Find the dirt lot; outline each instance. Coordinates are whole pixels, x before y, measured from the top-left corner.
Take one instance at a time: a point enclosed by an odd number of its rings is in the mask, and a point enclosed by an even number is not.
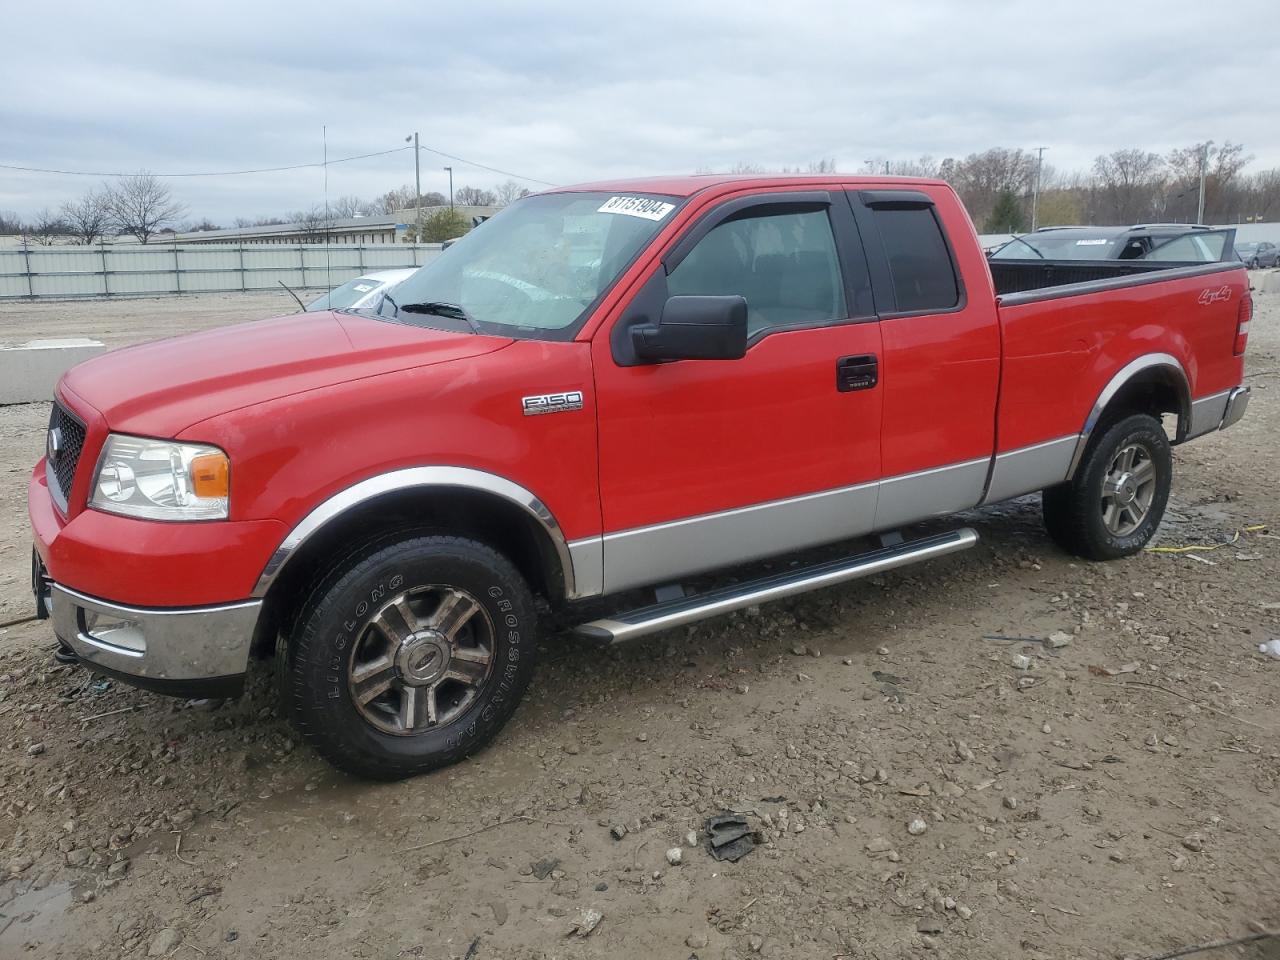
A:
[[[602,652],[566,636],[550,636],[532,692],[507,729],[483,754],[450,770],[393,786],[356,782],[330,771],[277,716],[265,676],[244,699],[209,712],[54,665],[47,625],[24,623],[0,632],[0,949],[0,957],[385,958],[852,958],[934,954],[962,958],[1122,958],[1280,927],[1280,660],[1265,659],[1257,644],[1280,634],[1280,537],[1275,480],[1280,473],[1280,296],[1263,296],[1251,336],[1249,417],[1231,431],[1176,449],[1177,480],[1160,545],[1232,543],[1200,554],[1152,552],[1105,566],[1070,560],[1043,536],[1035,497],[970,515],[983,541],[967,554]],[[0,408],[0,622],[29,613],[25,479],[42,446],[46,407]],[[685,836],[722,809],[746,811],[767,842],[736,864],[718,863]],[[0,309],[4,328],[82,333],[97,304]],[[113,304],[108,336],[118,342],[150,333],[172,304]],[[1067,644],[990,640],[989,636],[1045,638],[1061,630]],[[592,909],[604,917],[587,937],[572,933]],[[214,298],[200,325],[235,304]]]
[[[175,297],[78,301],[74,300],[0,303],[0,344],[22,343],[32,339],[89,336],[113,347],[192,332],[227,324],[296,312],[299,304],[282,288],[269,292],[205,294]],[[304,304],[320,295],[323,290],[296,290]]]

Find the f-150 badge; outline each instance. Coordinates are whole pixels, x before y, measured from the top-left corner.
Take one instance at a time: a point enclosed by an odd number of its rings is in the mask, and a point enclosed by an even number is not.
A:
[[[583,395],[581,391],[570,391],[523,397],[522,401],[523,413],[528,416],[579,410],[583,408]]]

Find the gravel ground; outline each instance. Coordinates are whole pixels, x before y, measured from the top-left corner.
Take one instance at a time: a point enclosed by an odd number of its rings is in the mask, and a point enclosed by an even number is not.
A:
[[[52,640],[46,624],[25,623],[0,631],[0,957],[863,958],[918,954],[926,948],[946,957],[1123,958],[1280,927],[1279,660],[1265,659],[1257,644],[1280,634],[1280,536],[1250,528],[1237,541],[1194,556],[1151,551],[1110,565],[1073,561],[1046,541],[1033,497],[966,517],[983,537],[974,551],[604,651],[562,635],[546,640],[538,678],[514,720],[492,746],[470,762],[395,786],[357,782],[332,772],[277,718],[265,676],[256,675],[250,694],[213,712],[96,679],[49,658]],[[1174,497],[1159,539],[1162,546],[1230,541],[1242,529],[1278,520],[1275,479],[1280,474],[1280,296],[1261,296],[1251,339],[1249,417],[1232,430],[1177,449]],[[43,405],[0,408],[0,622],[29,612],[25,486],[48,412]],[[763,844],[735,865],[713,861],[704,847],[706,817],[729,808],[746,814]],[[151,329],[133,304],[114,304],[113,336]],[[101,316],[98,304],[61,304],[58,309]]]
[[[282,288],[267,292],[199,294],[153,298],[16,302],[0,302],[0,344],[16,344],[40,338],[92,337],[112,348],[142,341],[194,332],[218,326],[294,312],[298,309],[297,302]],[[320,295],[323,290],[296,290],[304,303]]]

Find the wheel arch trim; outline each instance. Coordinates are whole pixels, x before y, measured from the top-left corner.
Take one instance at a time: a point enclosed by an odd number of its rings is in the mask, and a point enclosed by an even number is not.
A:
[[[561,567],[566,597],[572,599],[578,597],[572,555],[562,529],[550,510],[538,497],[522,486],[501,476],[472,468],[452,466],[421,466],[394,470],[364,479],[334,494],[314,508],[294,526],[270,557],[259,578],[252,594],[252,598],[263,598],[289,562],[307,541],[322,529],[354,509],[379,497],[408,490],[461,489],[495,496],[516,506],[537,524],[553,546]]]
[[[1099,394],[1088,415],[1078,438],[1066,479],[1070,480],[1074,476],[1094,430],[1110,403],[1125,386],[1144,373],[1159,370],[1172,374],[1179,395],[1178,426],[1178,438],[1182,439],[1189,425],[1192,401],[1189,379],[1181,362],[1169,353],[1149,353],[1131,360],[1114,375]]]

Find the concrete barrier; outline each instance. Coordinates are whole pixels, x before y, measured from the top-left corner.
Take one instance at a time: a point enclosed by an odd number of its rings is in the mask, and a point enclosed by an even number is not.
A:
[[[95,340],[80,338],[34,340],[14,346],[0,346],[0,404],[7,404],[48,401],[52,399],[54,386],[63,373],[75,365],[105,351],[105,345]]]
[[[1270,294],[1280,294],[1280,270],[1270,270],[1265,273],[1258,285],[1261,293]]]

